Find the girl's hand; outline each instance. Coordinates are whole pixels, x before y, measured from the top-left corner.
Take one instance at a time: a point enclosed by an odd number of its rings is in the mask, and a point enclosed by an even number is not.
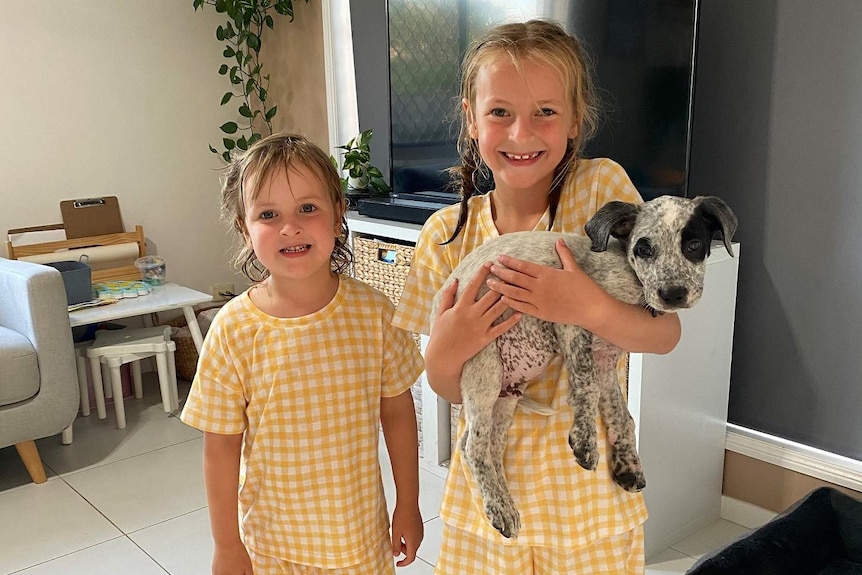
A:
[[[498,260],[501,265],[493,265],[489,270],[503,281],[489,280],[488,287],[502,296],[500,301],[513,309],[547,321],[576,325],[590,329],[602,313],[602,307],[607,305],[610,296],[581,269],[563,239],[559,239],[555,246],[563,268],[559,269],[504,255],[499,256]]]
[[[236,545],[216,545],[214,552],[212,564],[212,575],[253,575],[253,570],[250,558],[246,549],[242,543],[238,541]]]
[[[392,544],[393,558],[403,554],[404,558],[395,563],[399,567],[403,567],[412,563],[415,559],[417,551],[424,535],[424,527],[418,506],[411,506],[405,508],[396,504],[393,514],[391,530],[392,534]]]
[[[516,313],[498,324],[492,325],[509,307],[502,302],[499,294],[490,290],[476,301],[480,288],[487,279],[491,265],[487,262],[469,282],[456,302],[457,282],[453,282],[443,293],[438,312],[425,353],[426,369],[429,383],[438,395],[452,403],[460,403],[460,376],[463,365],[499,335],[507,331],[520,320],[521,314]]]

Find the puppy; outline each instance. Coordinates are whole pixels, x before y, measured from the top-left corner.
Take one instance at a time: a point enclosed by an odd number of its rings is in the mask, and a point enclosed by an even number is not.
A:
[[[485,511],[493,526],[506,538],[517,537],[521,520],[507,487],[502,465],[507,432],[525,384],[539,375],[555,354],[562,354],[569,378],[568,402],[575,414],[568,441],[578,463],[585,469],[595,469],[598,463],[595,416],[600,411],[608,432],[610,466],[614,480],[625,490],[638,492],[646,486],[636,447],[634,424],[622,396],[615,366],[624,351],[577,326],[557,324],[524,315],[520,321],[464,364],[461,380],[462,408],[467,426],[458,444],[482,494]],[[707,196],[690,199],[664,196],[640,205],[614,201],[603,206],[585,226],[587,237],[549,232],[522,232],[506,234],[488,241],[465,257],[434,298],[431,320],[433,329],[442,294],[454,279],[460,280],[456,299],[485,262],[494,261],[502,254],[558,268],[562,268],[554,244],[562,236],[583,271],[616,299],[650,309],[655,314],[693,307],[702,295],[705,263],[713,236],[719,234],[728,252],[733,255],[730,241],[737,227],[737,217],[719,197]],[[484,285],[476,297],[480,297],[489,289]],[[529,402],[532,409],[542,411],[534,402]],[[508,309],[500,321],[513,313]]]

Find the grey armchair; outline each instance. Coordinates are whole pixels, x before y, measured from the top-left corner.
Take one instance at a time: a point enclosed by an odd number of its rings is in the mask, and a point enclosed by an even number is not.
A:
[[[0,449],[14,444],[33,482],[41,483],[47,479],[34,440],[64,432],[64,443],[71,442],[71,425],[76,416],[79,403],[79,389],[76,372],[75,355],[62,275],[52,267],[26,262],[0,258]]]

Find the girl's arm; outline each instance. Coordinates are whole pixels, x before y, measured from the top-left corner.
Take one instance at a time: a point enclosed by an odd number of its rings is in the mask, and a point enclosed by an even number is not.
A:
[[[638,306],[621,302],[611,296],[582,271],[564,242],[559,240],[556,247],[564,269],[558,269],[506,256],[499,256],[500,264],[490,270],[504,281],[489,281],[489,287],[502,295],[501,301],[514,309],[545,320],[581,326],[626,351],[663,354],[673,351],[681,336],[681,327],[677,314],[667,313],[654,317],[650,312]]]
[[[212,533],[215,547],[212,568],[212,575],[253,575],[251,562],[245,547],[240,539],[238,517],[238,487],[242,434],[226,435],[204,432],[204,476]]]
[[[469,282],[456,303],[455,296],[458,286],[454,281],[444,292],[425,352],[426,376],[431,387],[438,395],[451,403],[460,404],[462,400],[460,385],[461,372],[464,364],[498,336],[508,330],[520,320],[521,314],[517,313],[496,325],[491,325],[508,307],[496,292],[489,290],[476,302],[476,297],[482,285],[487,279],[491,265],[487,263]]]
[[[397,562],[397,566],[406,566],[413,562],[418,548],[423,538],[423,526],[418,504],[419,485],[418,470],[418,442],[417,425],[411,392],[409,389],[396,397],[381,397],[380,410],[380,419],[391,464],[396,490],[396,501],[392,519],[392,544],[393,556],[397,557],[403,553],[405,557]]]

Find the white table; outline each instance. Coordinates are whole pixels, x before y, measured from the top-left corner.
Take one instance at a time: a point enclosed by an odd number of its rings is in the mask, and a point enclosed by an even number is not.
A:
[[[69,313],[71,326],[73,327],[144,315],[158,312],[176,309],[182,309],[196,348],[200,352],[203,343],[203,339],[193,306],[198,304],[207,303],[213,301],[211,295],[172,283],[168,283],[162,286],[156,286],[151,294],[134,298],[124,298],[113,304],[81,309]]]

